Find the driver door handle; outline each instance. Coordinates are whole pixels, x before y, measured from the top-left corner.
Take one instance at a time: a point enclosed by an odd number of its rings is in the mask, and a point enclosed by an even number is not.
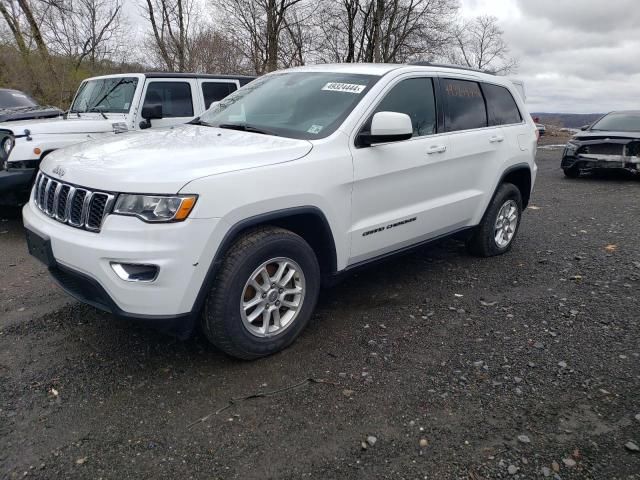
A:
[[[490,137],[489,142],[492,143],[499,143],[504,141],[505,137],[500,135],[497,135]]]
[[[433,154],[446,152],[447,148],[446,145],[435,145],[430,147],[427,151],[427,154],[431,155]]]

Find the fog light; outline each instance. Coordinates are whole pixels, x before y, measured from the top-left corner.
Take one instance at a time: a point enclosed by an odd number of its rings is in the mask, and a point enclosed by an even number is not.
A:
[[[159,267],[155,265],[141,264],[135,264],[111,262],[111,267],[118,276],[120,278],[125,281],[134,282],[151,282],[155,281],[159,273]]]

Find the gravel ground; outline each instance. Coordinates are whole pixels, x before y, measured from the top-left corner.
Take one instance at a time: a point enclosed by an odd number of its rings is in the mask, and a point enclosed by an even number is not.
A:
[[[198,337],[184,342],[120,321],[69,299],[52,284],[43,268],[27,255],[19,218],[5,211],[0,232],[0,478],[127,478],[290,479],[315,478],[466,479],[521,478],[640,479],[640,416],[640,214],[640,182],[619,177],[566,180],[559,169],[560,150],[540,150],[538,185],[512,253],[485,261],[468,256],[462,245],[452,240],[359,272],[323,295],[309,328],[291,348],[273,357],[249,363],[230,360]]]

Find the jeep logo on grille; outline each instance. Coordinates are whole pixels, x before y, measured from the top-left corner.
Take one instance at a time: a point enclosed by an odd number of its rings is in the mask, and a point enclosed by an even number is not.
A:
[[[60,166],[56,166],[52,171],[52,173],[62,177],[64,176],[66,172],[65,169]]]

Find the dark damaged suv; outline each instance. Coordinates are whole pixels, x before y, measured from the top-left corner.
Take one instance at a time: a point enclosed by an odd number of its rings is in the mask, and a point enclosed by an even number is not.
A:
[[[640,175],[640,111],[620,111],[607,114],[590,126],[584,127],[582,131],[569,141],[564,151],[561,166],[566,176],[572,178],[577,178],[582,173],[588,173],[600,170],[609,170],[614,169],[627,171]]]

